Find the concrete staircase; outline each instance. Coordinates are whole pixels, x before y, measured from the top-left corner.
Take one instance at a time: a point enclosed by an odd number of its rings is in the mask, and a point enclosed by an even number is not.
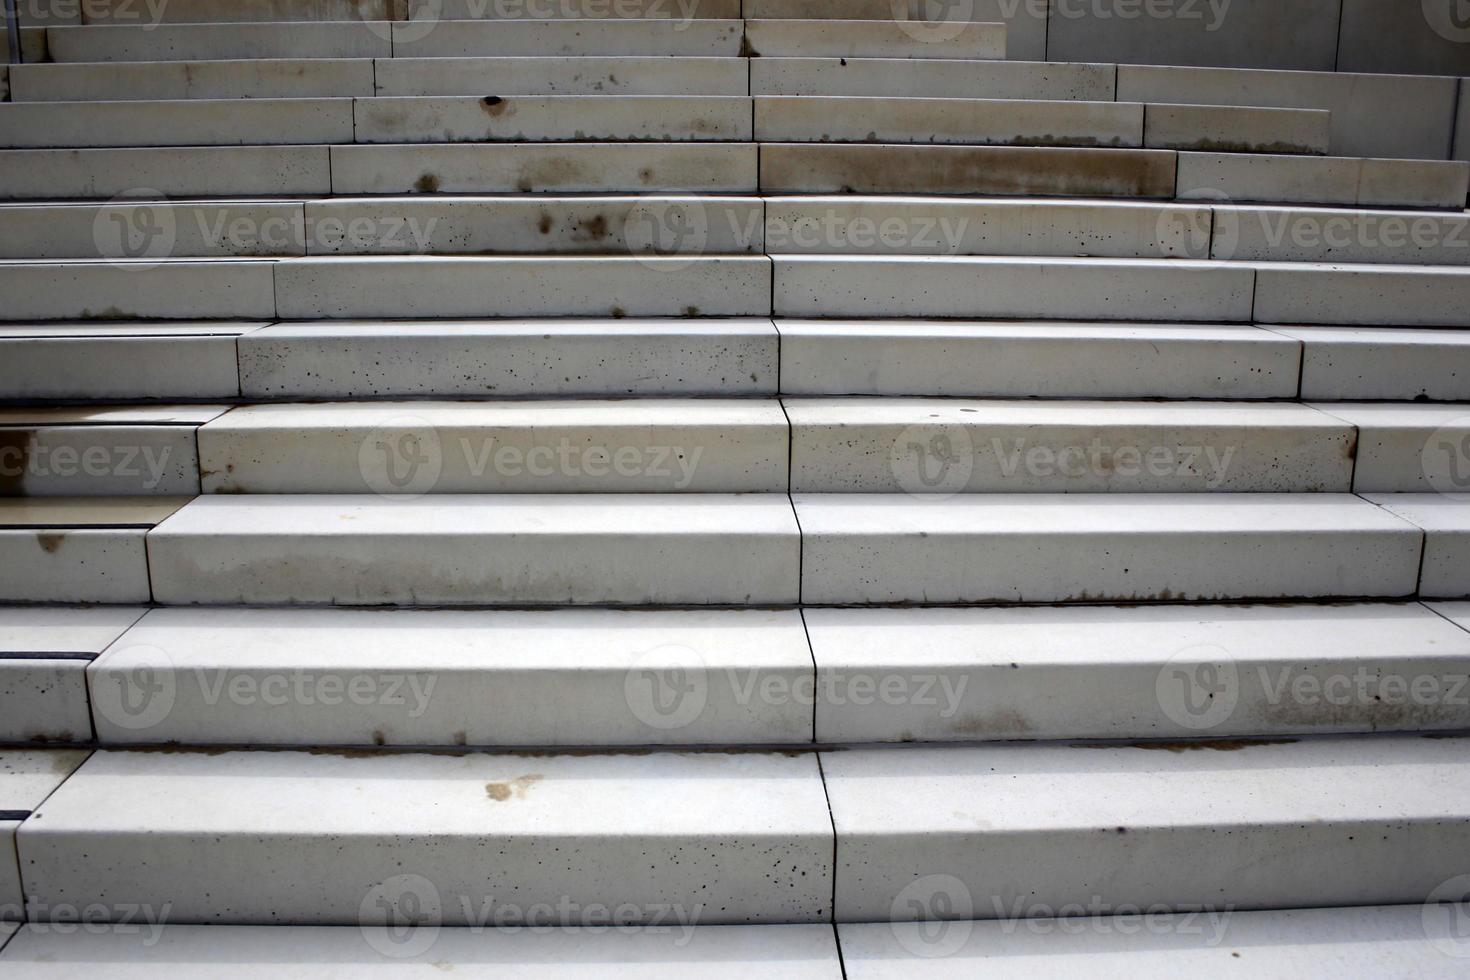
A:
[[[785,0],[170,0],[94,0],[75,11],[21,0],[24,59],[0,80],[0,611],[0,974],[7,976],[395,976],[408,966],[500,976],[923,978],[1072,975],[1081,956],[1102,976],[1462,976],[1470,956],[1470,139],[1470,58],[1426,4],[1242,0],[1212,29],[1183,15],[1109,20],[1096,5]]]

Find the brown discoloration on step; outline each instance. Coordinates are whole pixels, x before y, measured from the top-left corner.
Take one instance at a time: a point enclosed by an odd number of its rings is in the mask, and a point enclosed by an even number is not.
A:
[[[508,102],[502,98],[497,96],[488,96],[480,100],[481,108],[489,115],[493,117],[498,117],[505,113],[509,106]]]
[[[521,776],[509,781],[487,783],[485,787],[488,798],[498,802],[502,802],[512,799],[524,799],[531,786],[544,778],[540,773],[532,773]]]
[[[37,543],[43,551],[49,554],[56,554],[64,544],[66,536],[65,532],[38,532],[37,537]]]
[[[425,173],[414,183],[414,188],[417,192],[429,194],[438,192],[441,186],[441,181],[439,177],[432,173]]]
[[[1189,741],[1145,741],[1121,744],[1092,744],[1078,743],[1073,747],[1096,749],[1127,748],[1169,752],[1177,754],[1192,751],[1202,751],[1231,752],[1254,747],[1291,744],[1300,740],[1292,738],[1272,739],[1243,739],[1230,739]]]
[[[24,496],[24,481],[29,462],[34,434],[33,430],[0,428],[0,496]]]

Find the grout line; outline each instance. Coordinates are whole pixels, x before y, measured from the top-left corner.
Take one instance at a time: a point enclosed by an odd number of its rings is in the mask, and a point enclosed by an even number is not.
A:
[[[819,778],[822,784],[829,814],[829,822],[832,828],[831,894],[829,920],[833,927],[835,938],[837,934],[836,904],[837,892],[838,852],[838,834],[823,765],[820,751],[815,754]],[[839,962],[841,960],[841,946],[839,940],[838,945]]]

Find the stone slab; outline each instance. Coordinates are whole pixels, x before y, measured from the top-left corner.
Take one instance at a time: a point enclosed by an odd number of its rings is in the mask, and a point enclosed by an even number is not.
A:
[[[1271,327],[1274,332],[1303,341],[1302,397],[1310,399],[1364,399],[1470,401],[1470,331],[1439,329],[1344,327]]]
[[[1144,145],[1144,107],[1135,103],[947,98],[830,97],[801,95],[755,97],[755,139],[761,143],[782,142],[1070,146],[1075,147],[1139,147]]]
[[[1470,491],[1470,475],[1464,474],[1465,456],[1461,446],[1470,446],[1470,406],[1459,404],[1420,404],[1341,402],[1316,403],[1317,409],[1352,424],[1358,430],[1353,479],[1354,492],[1409,493],[1431,491],[1453,494]]]
[[[1470,214],[1459,212],[1386,211],[1374,209],[1264,208],[1217,205],[1213,210],[1212,255],[1217,258],[1250,261],[1285,261],[1427,265],[1470,265]]]
[[[753,59],[749,63],[749,92],[755,96],[858,96],[898,98],[940,98],[1114,101],[1116,67],[1109,64],[1056,64],[1040,61],[931,60],[896,58],[853,58],[782,57]]]
[[[1254,316],[1259,322],[1288,324],[1353,325],[1457,326],[1464,323],[1470,304],[1470,270],[1455,267],[1427,266],[1339,265],[1309,263],[1258,264]]]
[[[327,146],[256,146],[246,147],[95,148],[0,151],[0,200],[109,199],[146,188],[159,197],[213,197],[253,195],[331,194],[332,174]]]
[[[1179,198],[1238,202],[1293,203],[1377,207],[1462,208],[1470,178],[1470,164],[1451,161],[1375,159],[1289,155],[1200,153],[1179,152],[1177,188]]]
[[[11,320],[231,319],[273,318],[276,312],[272,266],[269,262],[167,260],[132,262],[108,261],[52,263],[0,262],[0,293],[9,297],[0,319]]]
[[[744,17],[765,19],[826,19],[907,20],[918,37],[948,38],[963,22],[1002,23],[1006,26],[1006,58],[1034,61],[1046,60],[1047,11],[1044,6],[1028,3],[1013,3],[1008,0],[976,0],[968,4],[936,7],[921,0],[831,0],[744,0]]]
[[[393,56],[388,23],[345,21],[312,23],[298,22],[285,27],[272,23],[105,25],[48,28],[46,35],[51,60],[59,62],[137,62],[265,59],[384,58]]]
[[[745,21],[745,45],[743,53],[762,58],[792,57],[891,58],[985,60],[1006,58],[1006,28],[1004,24],[955,19],[932,23],[915,20],[894,19],[891,15],[886,19],[858,20],[785,18],[781,19],[752,18]]]
[[[302,204],[289,202],[213,203],[179,203],[152,201],[130,204],[126,198],[100,205],[56,204],[13,205],[0,207],[0,258],[73,259],[136,259],[182,257],[277,256],[306,254],[306,231]]]
[[[374,95],[374,62],[367,59],[273,59],[269,60],[123,62],[72,64],[61,63],[21,65],[14,73],[15,102],[277,98],[347,98]]]
[[[698,57],[736,57],[742,52],[743,22],[739,20],[600,19],[566,20],[468,20],[425,27],[417,22],[392,24],[394,57],[581,57],[585,56]]]
[[[1386,4],[1369,0],[1343,0],[1341,30],[1337,68],[1346,71],[1373,72],[1401,72],[1464,75],[1470,72],[1470,27],[1466,23],[1463,8],[1446,0],[1424,0],[1419,4]]]
[[[1470,596],[1470,496],[1457,490],[1441,493],[1366,494],[1364,498],[1381,506],[1386,511],[1424,529],[1424,551],[1418,593],[1429,598],[1459,598]]]
[[[356,143],[508,142],[586,142],[649,141],[740,142],[751,140],[751,110],[746,97],[641,95],[635,96],[594,95],[502,96],[494,95],[358,99],[354,105]],[[352,137],[331,142],[354,142]]]
[[[238,396],[240,388],[235,336],[261,324],[211,328],[203,324],[138,324],[125,326],[100,324],[75,326],[9,325],[0,327],[0,397],[14,400],[37,399],[102,399],[221,398]]]
[[[1331,113],[1324,110],[1289,108],[1181,105],[1149,103],[1146,108],[1143,145],[1152,148],[1217,152],[1288,154],[1325,154],[1329,151]]]
[[[256,99],[40,103],[13,103],[0,105],[0,145],[8,148],[241,145],[347,143],[353,141],[353,101],[346,99]]]
[[[492,93],[502,96],[588,95],[741,96],[749,94],[749,73],[744,60],[727,57],[582,57],[410,58],[377,59],[374,69],[377,96],[481,96]]]

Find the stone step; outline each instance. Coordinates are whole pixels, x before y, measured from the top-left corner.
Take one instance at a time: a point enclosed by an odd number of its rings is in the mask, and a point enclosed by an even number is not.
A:
[[[1076,201],[1029,198],[863,197],[839,196],[765,197],[765,250],[771,254],[917,254],[1098,256],[1124,258],[1208,258],[1211,215],[1208,206],[1105,200]]]
[[[136,259],[177,257],[274,256],[298,256],[306,254],[307,232],[301,203],[280,201],[202,203],[123,199],[103,204],[17,204],[0,207],[0,259]],[[415,242],[407,228],[398,228],[403,250],[410,250]],[[379,225],[378,235],[394,230]]]
[[[777,393],[779,338],[769,319],[691,320],[584,319],[462,322],[345,322],[271,326],[240,336],[238,385],[246,399],[429,397],[747,396]]]
[[[1440,77],[1332,72],[1284,71],[1256,69],[1119,65],[1116,69],[1116,98],[1127,101],[1184,103],[1198,105],[1257,106],[1325,109],[1331,112],[1331,144],[1335,152],[1348,156],[1387,157],[1430,160],[1447,158],[1455,97],[1454,79]]]
[[[16,836],[21,824],[88,756],[85,751],[33,749],[0,749],[0,923],[24,920],[25,899],[15,847]],[[0,946],[8,936],[0,932]]]
[[[802,530],[803,564],[802,600],[814,604],[844,604],[1200,600],[1410,596],[1415,593],[1423,536],[1418,527],[1358,497],[1344,494],[960,494],[796,494],[793,498]]]
[[[198,426],[224,413],[228,406],[167,406],[163,407],[71,408],[0,408],[0,496],[117,496],[140,495],[191,496],[200,493],[199,458],[194,437]]]
[[[1146,107],[1143,145],[1154,148],[1219,152],[1323,155],[1329,151],[1331,112],[1323,110],[1283,108],[1165,104],[1150,103]]]
[[[1387,512],[1423,529],[1424,542],[1422,566],[1419,577],[1418,594],[1432,598],[1470,598],[1470,496],[1458,488],[1464,479],[1456,480],[1457,465],[1463,466],[1463,456],[1447,462],[1441,457],[1432,461],[1432,472],[1447,484],[1442,491],[1426,493],[1372,493],[1363,495],[1365,499],[1379,505]],[[1457,446],[1455,451],[1463,453],[1463,449]]]
[[[412,746],[588,746],[802,744],[812,740],[812,688],[813,666],[801,615],[797,610],[639,611],[593,610],[519,611],[294,609],[154,609],[91,666],[90,677],[101,744]],[[154,686],[154,700],[137,681],[142,677]],[[1426,612],[1451,633],[1457,628]]]
[[[1197,605],[906,609],[806,609],[804,616],[817,669],[816,740],[828,744],[911,741],[1217,738],[1465,729],[1470,721],[1470,634],[1419,604],[1355,604],[1323,606],[1221,606]]]
[[[762,143],[793,142],[839,143],[934,144],[1141,147],[1144,140],[1144,106],[1137,104],[1105,102],[935,98],[874,98],[806,96],[762,96],[754,99],[755,138]]]
[[[937,6],[922,0],[758,0],[744,0],[744,17],[765,19],[823,19],[892,21],[913,32],[911,36],[926,43],[940,43],[953,39],[967,22],[1005,23],[1007,57],[1040,61],[1046,60],[1047,9],[1033,4],[1018,4],[1003,0],[976,0],[972,3]]]
[[[1222,205],[1212,208],[1211,257],[1247,261],[1404,264],[1411,265],[1470,265],[1470,213],[1309,208],[1267,208]]]
[[[523,316],[760,316],[770,313],[771,261],[763,256],[598,256],[432,257],[328,257],[297,259],[276,263],[274,313],[285,319]],[[241,317],[255,315],[238,307],[230,315]],[[0,266],[1,286],[5,267]]]
[[[900,98],[1024,99],[1114,101],[1116,66],[1097,64],[1058,64],[1042,62],[992,61],[896,58],[782,57],[749,60],[749,93],[756,96],[856,96]]]
[[[333,193],[332,152],[327,146],[296,146],[119,148],[0,150],[0,200],[109,199],[124,195],[138,196],[141,188],[148,197],[225,197],[327,194]]]
[[[932,23],[890,17],[870,20],[759,18],[745,20],[743,53],[755,58],[809,57],[1003,60],[1006,56],[1006,25],[962,19]]]
[[[1032,908],[1038,917],[1022,921],[1011,915],[1000,921],[926,923],[897,928],[884,924],[842,924],[837,927],[845,975],[850,980],[889,980],[900,975],[921,980],[957,980],[978,975],[1017,977],[1055,976],[1069,971],[1082,956],[1098,976],[1163,980],[1193,969],[1218,978],[1297,977],[1360,971],[1387,976],[1401,971],[1428,980],[1450,980],[1459,974],[1465,942],[1453,918],[1455,907],[1409,905],[1276,911],[1150,912],[1144,918],[1131,909],[1079,920],[1072,908],[1052,910],[1059,918],[1044,918],[1041,907]],[[63,947],[54,940],[46,948]]]
[[[140,607],[0,607],[0,742],[50,744],[91,743],[94,735],[86,672],[88,665],[147,611]]]
[[[604,0],[558,0],[554,3],[531,0],[443,0],[438,4],[415,4],[410,0],[401,18],[412,21],[439,19],[446,20],[485,19],[502,21],[521,19],[531,16],[549,19],[677,19],[687,24],[700,19],[740,19],[742,0],[619,0],[615,3]],[[449,30],[460,25],[450,25]]]
[[[910,317],[1095,319],[1238,322],[1251,321],[1254,274],[1249,266],[1181,260],[1151,260],[934,256],[898,257],[869,255],[809,256],[776,255],[772,259],[774,279],[773,306],[777,317]],[[1282,295],[1279,308],[1292,308],[1291,299]]]
[[[16,102],[67,102],[74,101],[366,97],[374,95],[375,65],[390,65],[392,60],[320,59],[228,60],[25,64],[13,69],[13,95]]]
[[[381,493],[395,490],[389,480],[403,465],[418,464],[434,471],[413,483],[415,493],[783,493],[788,489],[789,425],[777,400],[667,400],[503,402],[499,403],[405,402],[248,405],[223,414],[197,433],[204,493]]]
[[[585,142],[650,141],[742,142],[751,140],[751,101],[745,97],[699,96],[644,96],[574,95],[491,97],[374,98],[354,101],[356,143],[509,142]]]
[[[162,604],[519,605],[762,605],[795,603],[799,585],[799,531],[785,494],[416,495],[433,468],[409,465],[384,472],[378,495],[208,496],[195,499],[148,536],[149,557],[155,599]],[[716,565],[708,557],[718,550],[722,560]]]
[[[43,103],[11,103],[0,105],[0,147],[13,148],[122,147],[348,143],[353,141],[353,101],[349,99],[235,99],[211,100]]]
[[[125,324],[0,324],[0,399],[12,401],[41,400],[85,401],[90,400],[218,399],[238,397],[241,391],[235,339],[264,324],[192,323],[137,323]]]
[[[1170,151],[1088,148],[933,145],[775,143],[760,146],[760,190],[775,194],[921,194],[1104,197],[1172,199],[1175,195],[1176,154]]]
[[[1314,407],[1357,428],[1357,448],[1353,478],[1354,492],[1411,493],[1432,491],[1449,494],[1470,493],[1470,474],[1467,470],[1467,450],[1470,446],[1470,404],[1417,404],[1321,402]]]
[[[626,908],[625,926],[673,924],[672,912],[702,924],[824,922],[831,916],[832,828],[816,756],[743,753],[615,755],[341,755],[298,752],[98,752],[42,806],[17,837],[28,891],[39,905],[171,906],[170,923],[303,924],[362,925],[370,936],[403,922],[397,913],[433,916],[449,926],[482,924],[500,909],[544,908],[552,925],[574,925],[588,907]]]
[[[91,0],[82,6],[80,22],[129,24],[145,18],[153,24],[176,23],[335,21],[389,20],[402,18],[404,0],[172,0],[155,8],[146,8],[135,0]]]
[[[446,24],[400,23],[392,24],[392,56],[416,58],[471,57],[580,57],[584,56],[697,57],[735,57],[742,54],[745,25],[741,20],[576,19],[544,20],[517,19],[513,20],[465,20]]]
[[[842,980],[842,971],[831,925],[701,925],[667,916],[664,925],[640,929],[604,925],[616,921],[614,908],[589,907],[577,917],[579,925],[565,928],[442,928],[427,925],[359,930],[330,927],[167,925],[154,931],[143,926],[134,934],[103,930],[64,935],[44,924],[22,929],[0,958],[9,976],[24,980],[59,977],[85,967],[122,980],[194,977],[204,963],[219,980],[242,980],[263,961],[300,980],[324,980],[344,970],[356,976],[412,967],[517,978],[536,976],[548,980],[573,980],[590,972],[610,980],[743,980],[756,962],[791,980]]]
[[[1296,203],[1372,207],[1463,208],[1470,183],[1470,163],[1441,160],[1408,160],[1290,155],[1182,152],[1178,153],[1177,196],[1182,199],[1203,199],[1224,202]]]
[[[1470,845],[1470,775],[1463,763],[1467,739],[1407,737],[1327,738],[1285,743],[1215,742],[1187,751],[1169,743],[1111,747],[1034,745],[849,751],[823,755],[823,769],[837,835],[835,915],[839,922],[913,919],[918,915],[1001,919],[1004,924],[1064,907],[1104,912],[1157,908],[1200,911],[1200,925],[1239,910],[1403,903],[1421,903],[1457,869],[1444,858]],[[47,814],[96,762],[89,761],[42,810]],[[24,857],[29,824],[20,837]]]
[[[249,319],[272,319],[276,314],[273,263],[216,259],[207,261],[176,260],[32,262],[12,260],[0,263],[0,294],[8,298],[0,320]]]
[[[148,530],[182,507],[189,498],[148,496],[104,498],[76,497],[25,498],[0,496],[0,603],[138,603],[150,601],[149,569],[144,540]]]
[[[897,494],[1014,493],[1347,492],[1353,489],[1353,426],[1307,406],[1284,404],[987,401],[881,398],[782,400],[791,426],[791,490],[798,493],[862,493]]]
[[[367,93],[382,96],[484,96],[487,92],[503,96],[579,95],[744,96],[750,94],[749,71],[745,59],[725,57],[553,57],[454,57],[378,59],[373,66],[376,87]]]
[[[753,193],[757,187],[759,146],[748,143],[681,143],[476,144],[364,145],[331,147],[330,192],[340,194],[633,193],[684,191],[707,193]]]
[[[119,24],[53,27],[46,30],[49,60],[62,63],[196,61],[262,59],[356,59],[393,57],[390,22],[365,22],[355,19],[336,22],[173,24]]]
[[[1301,353],[1299,342],[1270,331],[1239,325],[1160,325],[1112,323],[964,323],[948,321],[830,321],[776,320],[781,336],[781,389],[787,394],[978,397],[1165,398],[1290,398],[1296,395]]]
[[[1339,265],[1300,262],[1256,265],[1254,318],[1260,322],[1290,324],[1350,325],[1463,326],[1466,321],[1462,311],[1470,307],[1470,269],[1439,266]]]
[[[1359,399],[1470,401],[1470,330],[1351,327],[1271,327],[1273,332],[1302,341],[1301,398],[1330,400]]]

